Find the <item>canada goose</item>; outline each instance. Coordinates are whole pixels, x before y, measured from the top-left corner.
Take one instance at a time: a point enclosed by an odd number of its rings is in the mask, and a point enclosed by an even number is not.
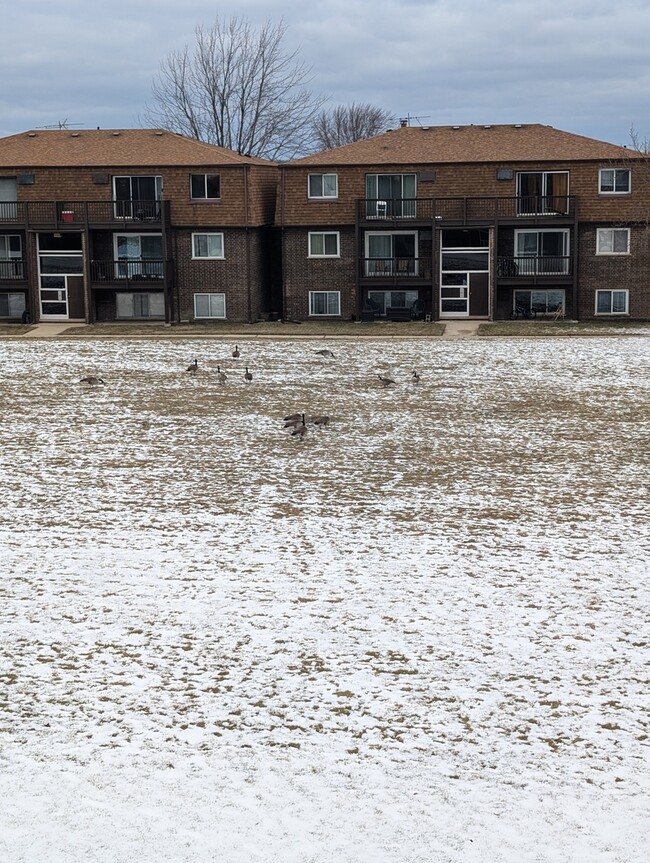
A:
[[[387,387],[392,385],[396,385],[394,380],[387,377],[385,377],[378,373],[378,377],[384,387]]]
[[[301,413],[293,417],[285,419],[284,428],[295,428],[299,426],[305,424],[305,414]]]
[[[299,413],[294,413],[292,414],[284,417],[284,421],[287,422],[291,421],[300,420],[303,414]]]
[[[313,424],[320,426],[327,426],[330,421],[330,417],[326,415],[320,415],[318,416],[311,417],[310,422]]]
[[[217,367],[217,376],[218,380],[222,383],[226,383],[227,377],[226,373],[221,370],[219,364]]]
[[[331,350],[327,349],[320,349],[322,350],[317,350],[315,353],[320,356],[334,358],[334,354]]]
[[[101,378],[97,376],[85,376],[79,381],[85,383],[92,386],[99,384],[105,385],[105,381]]]
[[[239,358],[240,356],[240,352],[237,345],[236,345],[234,350],[232,353],[233,358]]]
[[[302,421],[293,428],[290,433],[293,436],[297,436],[303,439],[306,433],[306,427],[305,423],[304,414],[302,416]]]
[[[419,384],[421,377],[419,373],[418,373],[415,369],[412,374],[412,379],[414,383]]]
[[[198,359],[195,358],[191,364],[187,367],[186,371],[193,374],[196,374],[198,367]]]
[[[251,372],[250,373],[247,366],[245,369],[244,378],[247,383],[248,383],[252,382],[253,378],[253,376]]]

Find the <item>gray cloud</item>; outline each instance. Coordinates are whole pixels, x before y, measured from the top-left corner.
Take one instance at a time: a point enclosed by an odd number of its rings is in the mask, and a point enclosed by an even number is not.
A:
[[[540,122],[618,143],[627,143],[632,124],[645,135],[648,111],[650,7],[647,3],[624,0],[615,7],[602,0],[494,0],[488,4],[483,0],[326,0],[316,5],[281,0],[270,9],[267,2],[245,1],[218,6],[220,15],[239,14],[256,23],[283,18],[288,25],[287,48],[300,48],[303,60],[313,67],[313,90],[330,95],[334,104],[356,101],[371,102],[401,116],[423,116],[427,123]],[[66,120],[94,127],[139,125],[158,64],[172,50],[192,41],[195,25],[214,21],[215,3],[201,0],[114,0],[110,5],[90,0],[60,0],[54,7],[50,2],[22,2],[3,23],[3,51],[0,57],[0,134],[5,135]]]

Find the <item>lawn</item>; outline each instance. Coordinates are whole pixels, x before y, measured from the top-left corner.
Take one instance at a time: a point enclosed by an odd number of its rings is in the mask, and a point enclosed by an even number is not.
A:
[[[46,863],[225,860],[229,863],[438,863],[606,863],[645,859],[650,825],[648,756],[650,337],[362,340],[315,341],[307,337],[246,340],[236,361],[228,344],[209,338],[0,340],[6,373],[0,381],[3,509],[0,623],[0,860]],[[282,418],[294,412],[307,414],[304,440],[290,434]],[[315,413],[331,417],[325,428],[308,423]],[[106,384],[80,383],[86,375],[100,376]],[[384,388],[378,374],[396,381]],[[198,372],[185,371],[196,356]]]

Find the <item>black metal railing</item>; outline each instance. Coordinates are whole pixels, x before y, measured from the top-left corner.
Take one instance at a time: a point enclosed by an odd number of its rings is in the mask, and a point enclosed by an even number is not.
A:
[[[392,257],[386,258],[361,258],[360,265],[360,276],[364,278],[389,278],[396,279],[431,278],[431,258]]]
[[[21,280],[25,278],[25,268],[23,260],[15,259],[8,260],[0,260],[0,280]]]
[[[160,259],[135,260],[129,259],[120,259],[116,260],[92,260],[90,266],[91,281],[141,281],[160,282],[164,277],[164,261]]]
[[[505,278],[522,277],[544,275],[567,276],[571,275],[571,256],[543,256],[498,256],[497,261],[497,276]]]
[[[461,197],[414,199],[359,199],[357,203],[357,214],[361,222],[377,222],[429,221],[458,224],[465,224],[475,222],[494,222],[500,220],[530,218],[574,218],[576,210],[575,196],[553,196],[480,197]]]

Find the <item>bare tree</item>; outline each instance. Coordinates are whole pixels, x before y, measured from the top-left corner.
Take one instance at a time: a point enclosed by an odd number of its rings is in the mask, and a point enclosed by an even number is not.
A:
[[[387,130],[395,121],[394,115],[387,111],[369,104],[353,103],[349,105],[340,105],[329,111],[323,111],[314,119],[313,130],[317,142],[324,150],[340,146],[371,137]]]
[[[233,16],[227,22],[217,18],[211,27],[198,26],[195,30],[195,44],[169,54],[163,62],[152,86],[154,105],[146,107],[145,119],[147,123],[243,153],[274,159],[288,159],[313,149],[312,123],[325,98],[313,95],[308,88],[310,69],[299,60],[299,51],[285,52],[283,41],[287,28],[284,22],[272,24],[269,20],[257,31],[244,19]]]

